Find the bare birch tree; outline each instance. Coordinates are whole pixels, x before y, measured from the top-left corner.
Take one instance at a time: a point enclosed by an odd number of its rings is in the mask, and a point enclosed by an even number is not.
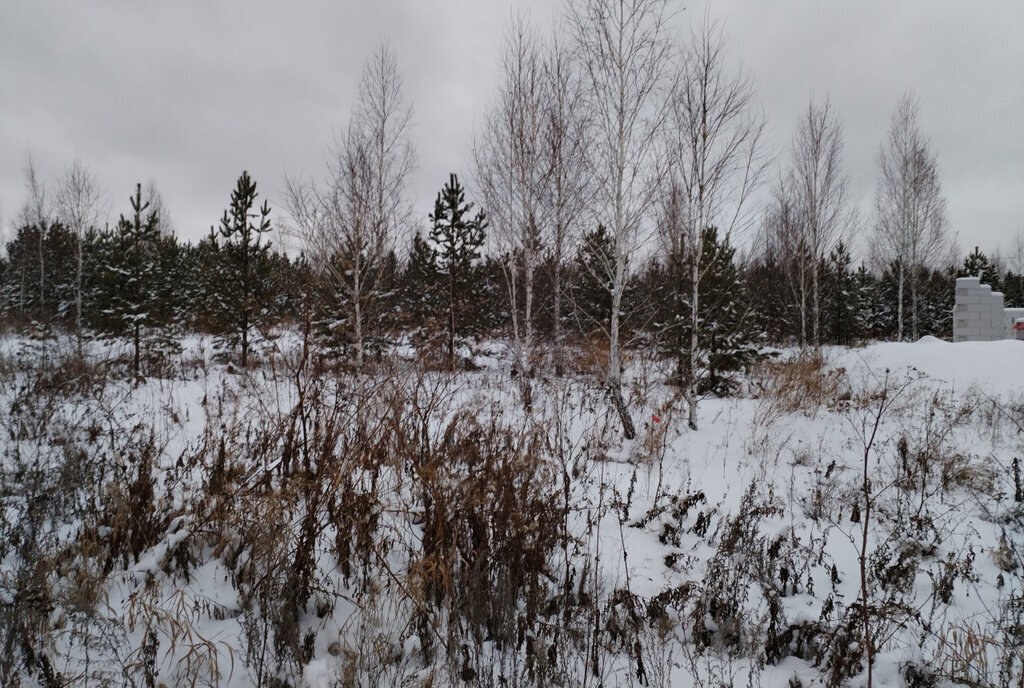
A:
[[[45,240],[52,213],[46,190],[45,183],[39,180],[33,158],[29,156],[24,172],[26,189],[29,195],[20,213],[20,221],[23,226],[35,226],[38,232],[39,284],[39,312],[41,319],[44,315],[46,274],[45,269]]]
[[[760,248],[765,256],[771,256],[777,259],[789,288],[798,307],[800,321],[799,342],[803,347],[808,341],[807,333],[809,316],[810,272],[813,259],[808,247],[804,230],[807,224],[802,216],[803,206],[798,202],[797,193],[790,177],[781,177],[773,189],[773,195],[766,212],[763,224]]]
[[[166,236],[170,236],[176,233],[175,227],[164,199],[157,186],[155,181],[151,180],[147,183],[144,193],[145,201],[149,208],[150,212],[156,215],[159,219],[159,230],[161,235]]]
[[[87,232],[96,229],[98,224],[107,212],[107,204],[94,174],[77,158],[66,170],[58,182],[55,200],[57,217],[75,237],[75,261],[76,265],[75,286],[75,329],[80,349],[82,325],[83,248]]]
[[[703,275],[701,269],[702,237],[703,231],[714,226],[725,240],[748,222],[747,201],[763,176],[765,161],[761,154],[761,141],[766,119],[755,104],[752,81],[741,71],[732,71],[727,63],[726,42],[722,30],[706,16],[699,28],[691,30],[691,39],[682,61],[669,119],[667,153],[668,169],[664,178],[667,188],[677,195],[673,212],[678,224],[664,229],[677,234],[676,243],[686,248],[689,258],[690,344],[682,375],[690,428],[697,428],[697,386],[700,367],[698,339],[701,324],[699,318],[699,289]]]
[[[918,294],[921,268],[930,267],[944,255],[948,242],[948,224],[945,200],[941,190],[937,159],[928,140],[919,130],[917,101],[910,93],[900,99],[893,117],[888,135],[882,146],[879,158],[880,174],[875,201],[876,222],[874,247],[880,260],[896,260],[897,296],[897,338],[902,341],[905,331],[904,294],[908,286],[910,291],[910,335],[915,340],[918,336]]]
[[[635,427],[622,394],[620,326],[623,294],[630,257],[643,245],[648,230],[653,198],[657,190],[657,156],[660,131],[666,117],[674,46],[667,36],[668,0],[579,0],[568,5],[568,18],[583,71],[589,120],[590,156],[594,187],[593,201],[596,218],[608,231],[614,244],[607,277],[611,287],[611,315],[608,333],[609,355],[606,384],[628,440],[635,437]]]
[[[555,375],[562,375],[564,366],[562,321],[564,296],[563,267],[567,256],[572,255],[578,239],[590,188],[590,173],[588,162],[587,118],[579,67],[557,28],[547,45],[544,56],[545,103],[544,108],[544,144],[548,162],[548,183],[543,198],[549,225],[548,243],[550,263],[552,267],[552,306],[554,359]]]
[[[372,176],[372,226],[379,248],[392,248],[406,227],[411,213],[406,187],[409,175],[416,165],[416,155],[411,136],[413,109],[404,97],[404,80],[399,70],[395,54],[386,43],[382,43],[373,54],[364,69],[359,92],[359,101],[354,118],[358,128],[369,141],[367,156]]]
[[[1001,268],[1003,272],[1009,270],[1014,272],[1019,275],[1024,273],[1024,229],[1018,231],[1012,241],[1012,245],[1005,263]]]
[[[847,178],[842,167],[842,126],[827,99],[819,105],[812,100],[800,121],[792,145],[792,169],[789,176],[789,185],[797,206],[797,242],[803,248],[802,271],[811,273],[801,276],[801,343],[807,342],[807,286],[810,290],[810,341],[816,346],[820,345],[821,303],[821,283],[820,266],[844,234],[849,224],[850,216],[847,204]]]
[[[376,286],[384,261],[406,225],[410,211],[406,195],[407,178],[415,164],[415,154],[410,135],[412,111],[403,96],[403,84],[394,53],[382,43],[364,66],[358,99],[346,131],[335,142],[329,156],[327,181],[320,185],[292,179],[286,180],[288,208],[311,259],[343,300],[358,369],[364,364],[368,322],[367,310],[378,297]]]
[[[503,77],[497,102],[487,114],[483,128],[474,145],[474,162],[496,243],[505,260],[503,266],[510,302],[516,370],[523,402],[526,407],[531,406],[531,383],[534,340],[534,285],[541,254],[541,233],[545,223],[543,198],[549,171],[544,148],[544,104],[546,99],[542,57],[536,36],[523,17],[514,20],[506,39],[501,66]]]

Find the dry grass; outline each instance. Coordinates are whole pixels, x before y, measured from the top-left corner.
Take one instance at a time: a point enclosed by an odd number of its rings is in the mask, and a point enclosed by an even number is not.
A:
[[[830,368],[829,363],[821,351],[808,349],[794,357],[785,359],[766,359],[755,364],[751,370],[749,387],[753,396],[765,399],[776,414],[801,412],[813,414],[819,409],[832,407],[851,398],[852,394],[845,370],[841,368]]]
[[[608,368],[609,356],[607,338],[602,335],[592,335],[588,337],[580,336],[567,343],[565,348],[566,368],[569,372],[578,375],[599,377],[605,374]]]

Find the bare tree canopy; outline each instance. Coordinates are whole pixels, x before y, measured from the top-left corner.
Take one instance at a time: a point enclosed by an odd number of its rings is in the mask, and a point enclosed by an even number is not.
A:
[[[778,245],[783,248],[789,280],[800,306],[800,340],[802,345],[810,341],[816,346],[820,344],[822,291],[820,267],[838,242],[843,240],[851,225],[852,216],[847,197],[848,181],[842,165],[843,129],[827,97],[821,104],[811,100],[799,122],[792,142],[790,171],[780,181],[780,188],[775,192],[776,221],[773,225]]]
[[[301,240],[310,258],[342,297],[351,329],[357,367],[363,365],[367,322],[366,308],[375,300],[374,285],[384,260],[406,230],[410,211],[406,188],[409,174],[415,165],[415,152],[411,138],[412,107],[405,101],[402,80],[393,51],[383,42],[365,64],[360,84],[358,100],[345,131],[336,139],[328,157],[328,179],[322,184],[286,179],[287,205]]]
[[[174,235],[176,230],[175,226],[163,197],[158,188],[155,181],[151,180],[147,183],[144,192],[145,201],[151,212],[155,214],[159,219],[159,231],[161,235]]]
[[[666,119],[674,46],[668,35],[668,4],[666,0],[581,0],[568,4],[568,20],[584,75],[589,123],[591,173],[594,184],[592,203],[596,222],[606,227],[612,238],[613,248],[607,277],[611,287],[611,315],[608,335],[609,359],[606,378],[609,392],[618,412],[627,438],[635,437],[635,427],[621,395],[620,325],[623,293],[630,256],[638,250],[649,227],[652,203],[657,189],[657,156],[660,130]]]
[[[25,187],[28,196],[19,214],[19,222],[24,226],[35,226],[40,227],[51,222],[52,210],[45,183],[39,179],[34,161],[30,154],[24,169]]]
[[[483,128],[474,145],[475,165],[499,253],[505,257],[503,267],[508,288],[517,372],[524,404],[529,406],[534,340],[534,285],[541,254],[541,233],[546,225],[544,196],[551,168],[545,145],[545,105],[551,95],[546,91],[543,58],[537,37],[523,17],[513,21],[506,39],[501,68],[503,78],[496,102],[486,115]]]
[[[66,170],[58,182],[55,200],[57,217],[76,238],[75,251],[76,272],[75,305],[75,327],[77,333],[81,334],[82,316],[83,247],[85,233],[94,229],[107,212],[107,205],[94,174],[77,158]]]
[[[410,213],[407,191],[408,178],[416,164],[416,155],[411,136],[413,109],[404,97],[404,82],[394,51],[383,41],[365,64],[359,88],[359,99],[352,119],[356,130],[366,141],[366,158],[372,175],[371,192],[374,233],[382,248],[402,238]]]
[[[74,234],[79,235],[97,226],[107,215],[108,205],[104,198],[105,194],[100,187],[93,172],[80,161],[76,159],[64,172],[58,182],[55,198],[56,217]]]
[[[691,31],[690,44],[684,54],[676,81],[666,131],[666,167],[662,182],[662,230],[670,236],[663,243],[690,254],[689,292],[691,315],[691,340],[688,360],[683,375],[690,427],[697,426],[698,322],[699,288],[703,276],[700,270],[703,231],[714,227],[725,241],[749,220],[748,199],[763,177],[766,162],[760,151],[765,122],[764,115],[756,105],[752,82],[745,73],[729,69],[724,32],[706,16],[701,25]]]
[[[895,261],[898,287],[897,320],[897,339],[903,339],[905,332],[904,293],[908,286],[910,291],[910,336],[915,340],[918,335],[918,307],[919,269],[933,266],[936,260],[945,254],[949,240],[945,198],[942,193],[936,155],[931,149],[930,141],[920,132],[918,105],[913,95],[907,94],[900,101],[893,116],[889,133],[882,145],[879,157],[880,174],[875,200],[875,242],[876,258],[881,262]]]
[[[38,230],[39,294],[39,311],[41,315],[45,306],[45,289],[46,277],[45,254],[44,246],[47,227],[51,220],[52,210],[46,192],[45,183],[39,180],[33,158],[30,154],[24,172],[26,189],[28,197],[19,215],[22,226],[35,226]]]
[[[588,114],[583,104],[584,94],[579,65],[557,27],[546,46],[543,67],[544,80],[547,96],[544,106],[544,142],[549,168],[549,178],[543,198],[549,225],[547,244],[552,267],[554,364],[556,374],[561,374],[563,365],[562,342],[563,283],[562,268],[564,259],[577,244],[592,182],[588,162]]]

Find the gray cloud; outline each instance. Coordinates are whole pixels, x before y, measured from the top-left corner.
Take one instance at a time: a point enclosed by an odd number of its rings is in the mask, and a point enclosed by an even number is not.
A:
[[[473,131],[494,91],[503,30],[512,12],[524,9],[544,28],[558,9],[556,2],[389,0],[365,3],[306,0],[279,4],[188,0],[173,3],[88,0],[73,3],[7,0],[0,14],[0,212],[9,224],[24,200],[22,169],[31,152],[44,179],[53,181],[76,156],[94,171],[109,193],[113,215],[125,211],[134,182],[155,180],[182,236],[196,239],[220,218],[238,174],[248,168],[273,206],[281,207],[284,174],[321,175],[326,147],[349,116],[364,58],[382,38],[395,48],[414,107],[420,165],[411,182],[417,210],[424,220],[436,192],[452,170],[468,177]],[[919,94],[922,127],[938,151],[952,223],[962,246],[1009,247],[1012,235],[1024,227],[1024,93],[1018,72],[1024,61],[1024,44],[1014,36],[1024,16],[1020,2],[997,0],[978,5],[929,0],[840,2],[836,0],[713,0],[710,13],[724,20],[733,56],[751,72],[770,120],[769,140],[783,162],[795,122],[811,96],[829,96],[843,120],[852,189],[866,211],[871,206],[878,149],[897,99],[908,89]],[[680,32],[704,10],[698,3],[679,13]]]

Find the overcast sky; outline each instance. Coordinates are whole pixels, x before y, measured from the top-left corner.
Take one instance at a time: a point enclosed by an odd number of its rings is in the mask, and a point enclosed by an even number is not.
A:
[[[4,0],[0,6],[0,224],[8,234],[25,199],[24,170],[30,153],[41,177],[50,187],[76,157],[94,172],[107,194],[112,219],[125,212],[136,181],[156,182],[180,236],[195,240],[219,220],[241,170],[248,170],[273,208],[283,210],[283,175],[322,175],[327,144],[348,119],[364,60],[383,38],[395,49],[414,110],[419,166],[410,183],[415,206],[424,224],[435,194],[452,171],[469,176],[472,134],[494,92],[502,35],[513,11],[528,10],[534,23],[547,27],[562,6],[557,0],[295,0],[275,3],[234,0],[75,0]],[[725,22],[732,57],[752,74],[769,121],[769,143],[783,162],[797,119],[811,96],[830,98],[845,126],[845,160],[854,196],[867,211],[874,191],[878,151],[898,98],[910,89],[919,97],[921,127],[937,152],[951,223],[961,249],[1008,250],[1024,227],[1024,5],[1020,0],[987,0],[981,3],[939,0],[711,0],[711,14]],[[705,11],[702,3],[679,4],[679,35]]]

